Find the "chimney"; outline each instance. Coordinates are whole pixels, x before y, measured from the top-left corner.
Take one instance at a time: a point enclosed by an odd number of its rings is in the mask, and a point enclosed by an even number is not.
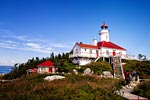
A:
[[[93,43],[96,47],[97,45],[97,41],[95,37],[93,40]]]

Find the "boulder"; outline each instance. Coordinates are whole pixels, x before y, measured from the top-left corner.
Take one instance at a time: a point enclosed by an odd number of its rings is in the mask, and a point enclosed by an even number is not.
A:
[[[93,73],[90,68],[86,68],[84,71],[83,75],[89,75],[93,74]]]
[[[75,69],[73,69],[74,74],[76,74],[77,76],[78,73],[79,72]]]
[[[113,76],[110,71],[103,71],[103,73],[104,77],[109,78],[113,78]]]
[[[61,79],[66,78],[63,76],[58,75],[54,75],[52,76],[48,76],[44,78],[44,80],[51,81]]]

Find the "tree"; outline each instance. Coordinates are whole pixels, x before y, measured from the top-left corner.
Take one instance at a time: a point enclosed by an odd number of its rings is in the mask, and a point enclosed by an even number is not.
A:
[[[138,59],[141,60],[142,56],[142,54],[138,54]]]
[[[54,53],[53,51],[50,55],[50,58],[53,62],[55,59]]]
[[[58,55],[58,59],[61,59],[62,57],[60,53]]]
[[[146,60],[146,58],[147,60],[146,55],[139,54],[138,57],[139,60]]]

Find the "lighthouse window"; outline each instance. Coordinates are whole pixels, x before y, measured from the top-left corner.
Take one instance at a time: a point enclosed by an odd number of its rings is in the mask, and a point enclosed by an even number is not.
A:
[[[86,52],[86,49],[85,50]]]

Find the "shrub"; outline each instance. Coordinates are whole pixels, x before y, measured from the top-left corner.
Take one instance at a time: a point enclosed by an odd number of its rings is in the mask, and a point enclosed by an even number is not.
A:
[[[94,71],[95,74],[102,74],[103,71],[108,71],[112,72],[112,66],[107,62],[101,61],[103,62],[95,62],[88,64],[82,67],[84,68],[82,69],[89,68],[93,71]]]
[[[121,80],[102,78],[102,79],[92,76],[72,75],[68,75],[64,76],[67,78],[60,80],[56,80],[48,82],[49,81],[45,81],[42,79],[46,76],[41,74],[34,75],[35,74],[32,75],[24,76],[19,79],[9,83],[4,83],[0,85],[0,96],[1,100],[45,100],[89,100],[121,100],[124,98],[113,93],[118,89],[117,87],[120,83],[121,85]]]
[[[145,81],[143,82],[142,82],[139,84],[134,88],[134,92],[133,93],[147,98],[150,98],[150,81]]]
[[[124,71],[128,71],[127,70],[131,71],[135,71],[139,74],[137,75],[144,76],[149,76],[150,74],[150,61],[144,61],[130,60],[126,60],[125,63],[126,63],[124,67]]]
[[[145,97],[150,98],[150,81],[145,81],[143,82],[142,82],[139,84],[134,88],[134,92],[132,93]]]

